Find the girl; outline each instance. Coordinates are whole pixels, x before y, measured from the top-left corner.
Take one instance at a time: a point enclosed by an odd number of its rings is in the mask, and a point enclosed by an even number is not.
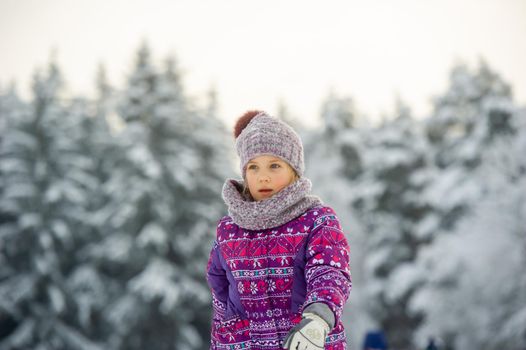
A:
[[[309,194],[312,184],[304,175],[304,157],[301,139],[289,125],[260,111],[248,111],[237,121],[234,132],[243,180],[227,179],[221,192],[230,214],[220,219],[217,226],[217,234],[207,266],[207,278],[213,301],[213,316],[211,330],[211,349],[227,350],[240,349],[265,350],[291,349],[296,350],[329,350],[346,349],[346,338],[341,319],[342,310],[351,290],[351,278],[349,264],[349,247],[334,211],[315,196]]]

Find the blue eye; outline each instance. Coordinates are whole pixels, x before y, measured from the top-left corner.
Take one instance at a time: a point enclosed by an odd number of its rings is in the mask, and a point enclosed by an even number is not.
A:
[[[281,165],[277,163],[274,163],[270,165],[270,167],[275,169],[280,168],[281,168]],[[255,165],[250,165],[246,168],[251,170],[253,169],[255,169],[258,167]]]

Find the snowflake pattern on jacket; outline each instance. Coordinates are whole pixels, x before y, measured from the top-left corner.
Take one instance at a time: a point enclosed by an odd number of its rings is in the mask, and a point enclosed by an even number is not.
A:
[[[283,341],[290,329],[300,321],[303,309],[313,302],[322,302],[329,306],[335,316],[335,326],[327,336],[325,350],[346,349],[346,336],[341,320],[342,309],[349,296],[352,285],[349,261],[349,246],[333,209],[327,206],[318,206],[308,210],[300,216],[280,226],[264,230],[246,230],[235,224],[229,216],[222,217],[217,226],[217,238],[211,251],[207,267],[207,279],[212,293],[213,305],[213,316],[211,328],[211,350],[281,350]]]

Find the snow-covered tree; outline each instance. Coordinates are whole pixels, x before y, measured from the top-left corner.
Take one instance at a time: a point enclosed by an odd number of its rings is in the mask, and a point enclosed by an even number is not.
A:
[[[474,73],[466,64],[460,63],[453,67],[450,74],[450,85],[444,94],[435,98],[433,115],[426,120],[426,129],[429,140],[434,144],[434,158],[436,165],[442,168],[454,163],[467,167],[476,167],[479,161],[479,157],[485,143],[496,134],[503,133],[509,133],[514,129],[510,123],[510,114],[506,111],[512,102],[510,87],[482,60]]]
[[[412,315],[407,310],[407,303],[414,288],[398,288],[404,281],[396,277],[399,267],[413,262],[421,245],[426,239],[418,235],[417,229],[428,209],[411,200],[411,196],[421,190],[422,185],[412,180],[412,174],[426,168],[426,144],[419,126],[403,103],[398,103],[397,117],[376,128],[362,131],[364,136],[360,154],[363,169],[352,183],[353,201],[353,208],[363,227],[363,280],[368,281],[364,287],[363,300],[366,304],[367,314],[374,322],[374,326],[385,331],[391,346],[396,349],[409,349],[413,330],[421,319],[420,314]]]
[[[330,92],[326,98],[322,105],[321,114],[325,127],[325,131],[329,136],[344,129],[355,127],[356,112],[353,100],[349,97],[339,97],[334,92]]]
[[[349,303],[343,314],[344,322],[348,325],[349,343],[352,347],[361,346],[360,342],[363,335],[373,323],[364,309],[365,301],[362,297],[364,284],[362,269],[364,236],[363,228],[352,207],[353,200],[355,193],[351,183],[363,172],[363,161],[362,157],[364,137],[363,131],[353,127],[352,121],[357,113],[350,97],[338,97],[330,93],[322,105],[321,114],[322,124],[320,128],[302,130],[300,134],[304,142],[306,167],[306,176],[313,182],[313,193],[320,196],[324,202],[333,207],[338,215],[351,247],[351,262],[353,278],[353,289]]]
[[[110,178],[103,186],[112,199],[98,210],[99,225],[107,233],[101,243],[94,243],[87,251],[109,282],[108,304],[104,316],[114,331],[108,338],[109,346],[115,349],[141,349],[148,347],[159,349],[197,349],[205,347],[209,332],[210,298],[204,277],[203,267],[210,247],[202,243],[211,241],[217,219],[223,215],[220,194],[220,190],[230,164],[222,162],[225,145],[225,133],[211,106],[205,113],[193,107],[183,91],[181,78],[174,59],[169,59],[164,70],[160,71],[151,60],[147,45],[139,50],[137,61],[121,99],[119,113],[126,126],[118,135],[121,152]]]
[[[0,211],[9,215],[9,219],[0,224],[0,238],[1,275],[0,284],[0,313],[9,326],[0,337],[0,347],[4,349],[15,349],[26,348],[41,349],[100,348],[77,329],[78,324],[74,316],[76,308],[68,280],[78,250],[91,239],[92,229],[88,214],[90,191],[97,185],[92,173],[92,162],[79,147],[78,127],[82,112],[68,114],[60,100],[63,79],[56,64],[51,62],[46,72],[35,74],[33,86],[33,99],[31,104],[9,110],[7,131],[2,139],[0,169],[4,189],[0,198]],[[84,347],[77,346],[80,341]]]
[[[425,321],[416,334],[415,343],[422,343],[430,335],[439,335],[450,348],[521,349],[526,336],[526,283],[523,277],[526,260],[524,220],[526,216],[526,185],[524,171],[516,167],[513,173],[504,175],[494,166],[502,166],[503,158],[507,158],[508,166],[517,160],[516,156],[507,156],[501,152],[510,152],[509,144],[491,160],[484,157],[487,163],[481,166],[481,170],[487,173],[479,175],[487,181],[486,193],[469,214],[460,219],[453,234],[439,236],[433,245],[423,250],[413,270],[423,276],[425,283],[412,300],[411,305],[415,311],[426,313]]]
[[[452,101],[463,101],[463,110],[475,111],[472,115],[456,112],[459,117],[469,120],[462,132],[440,142],[436,155],[439,168],[420,199],[435,208],[435,219],[430,226],[436,237],[432,245],[423,248],[415,265],[407,267],[406,273],[421,281],[422,286],[410,302],[413,311],[425,314],[425,321],[415,334],[415,344],[423,344],[424,338],[430,335],[439,335],[448,348],[520,349],[526,338],[526,284],[521,276],[526,254],[524,243],[526,236],[524,225],[526,214],[525,204],[526,192],[524,154],[526,150],[525,114],[513,106],[509,88],[483,63],[477,72],[468,74],[462,69],[462,79],[452,79],[451,89],[446,95]],[[441,116],[444,109],[457,110],[458,104],[451,106],[439,104],[437,114]],[[465,98],[469,90],[471,98]],[[457,99],[452,91],[459,93]]]

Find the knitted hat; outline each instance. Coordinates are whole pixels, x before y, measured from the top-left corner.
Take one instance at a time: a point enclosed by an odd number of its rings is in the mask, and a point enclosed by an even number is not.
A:
[[[304,172],[304,155],[302,142],[299,136],[288,124],[261,111],[250,111],[246,113],[237,121],[235,129],[236,143],[236,149],[240,159],[240,168],[243,178],[245,177],[247,163],[252,159],[261,155],[272,155],[280,158],[287,162],[297,173],[301,177]]]

